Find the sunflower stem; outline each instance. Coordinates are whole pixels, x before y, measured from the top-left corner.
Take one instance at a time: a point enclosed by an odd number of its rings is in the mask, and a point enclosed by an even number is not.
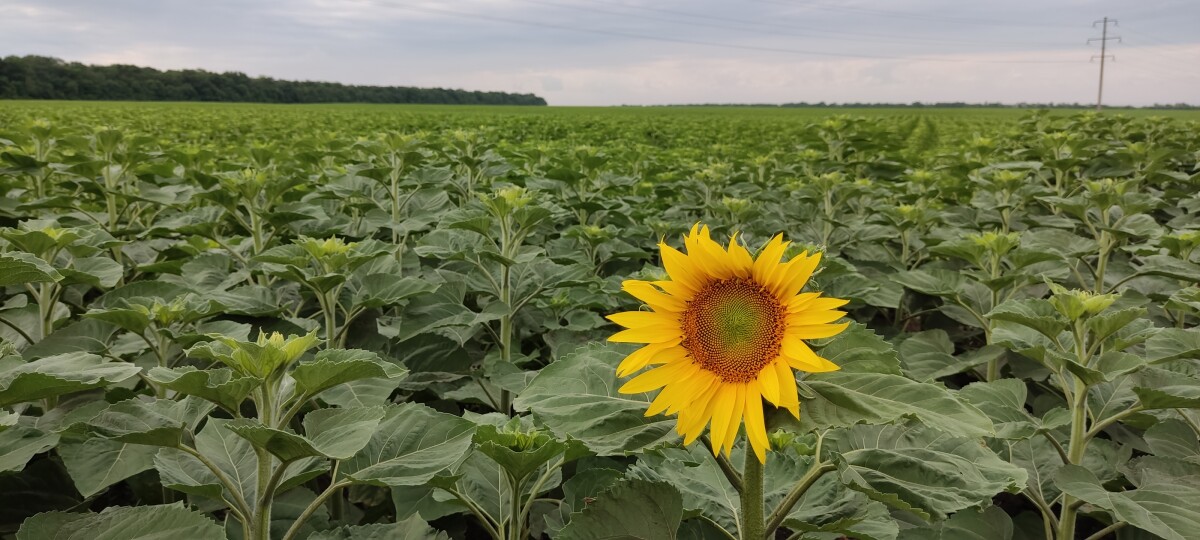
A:
[[[742,475],[741,506],[741,540],[761,540],[765,539],[763,471],[765,465],[759,461],[755,453],[746,448]]]

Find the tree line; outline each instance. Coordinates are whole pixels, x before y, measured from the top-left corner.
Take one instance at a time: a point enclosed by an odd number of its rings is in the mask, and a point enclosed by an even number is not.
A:
[[[284,103],[402,103],[490,105],[546,105],[546,101],[537,95],[450,89],[389,86],[362,86],[325,82],[280,80],[267,77],[253,77],[237,72],[214,73],[202,70],[161,70],[130,65],[88,65],[49,57],[29,55],[0,57],[0,99],[119,100],[142,101],[194,101]]]

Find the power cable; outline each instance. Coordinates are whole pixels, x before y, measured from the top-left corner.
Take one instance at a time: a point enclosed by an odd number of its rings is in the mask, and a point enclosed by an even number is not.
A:
[[[797,8],[804,8],[828,11],[835,11],[874,14],[898,18],[957,24],[970,24],[1007,27],[1065,28],[1075,28],[1075,25],[1059,24],[1031,23],[1027,22],[1008,22],[985,19],[978,19],[956,18],[916,14],[850,6],[817,5],[809,2],[790,2],[774,0],[753,0],[757,2]]]
[[[892,60],[916,62],[964,63],[969,64],[1080,64],[1078,60],[1021,60],[973,59],[924,57],[888,55],[870,55],[736,44],[648,35],[629,32],[586,28],[527,20],[465,12],[422,6],[400,5],[373,0],[362,0],[370,3],[394,9],[416,11],[533,27],[645,40],[731,49],[804,55],[879,60]]]
[[[719,17],[653,7],[606,2],[595,0],[579,0],[590,4],[607,6],[630,10],[646,11],[656,13],[751,26],[782,29],[789,32],[768,32],[780,35],[792,35],[828,39],[823,37],[797,33],[795,31],[851,36],[860,41],[867,41],[863,37],[934,43],[943,43],[984,45],[1064,46],[1064,42],[996,42],[944,39],[863,32],[854,32],[831,30],[801,25],[773,23],[737,18]],[[627,14],[603,10],[590,9],[579,6],[534,0],[524,1],[568,9],[576,9],[627,16]],[[642,17],[648,20],[663,21],[678,24],[701,24],[673,19]],[[703,24],[709,27],[740,30],[744,29],[726,26]],[[894,41],[883,41],[875,40],[876,42],[894,44]]]

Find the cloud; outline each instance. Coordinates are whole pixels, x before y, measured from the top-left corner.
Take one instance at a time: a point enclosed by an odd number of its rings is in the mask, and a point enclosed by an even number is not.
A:
[[[1109,52],[1119,57],[1109,71],[1105,94],[1112,103],[1149,104],[1157,102],[1200,101],[1200,78],[1191,67],[1200,62],[1200,44],[1189,22],[1200,18],[1200,2],[1181,1],[1134,5],[1121,0],[1078,0],[1048,4],[1039,0],[1007,0],[1003,5],[931,0],[898,0],[888,3],[773,0],[747,0],[736,3],[705,0],[460,0],[450,3],[427,0],[211,0],[206,2],[122,0],[100,4],[87,0],[60,0],[54,3],[8,0],[0,5],[0,49],[17,54],[43,54],[96,63],[129,63],[159,67],[241,71],[253,75],[362,84],[420,85],[540,93],[553,104],[586,105],[727,102],[848,101],[1080,101],[1094,100],[1096,66],[1086,60],[1098,51],[1084,48],[1092,20],[1107,14],[1121,19],[1121,29],[1136,33]],[[813,55],[804,51],[849,55],[844,57]],[[1019,63],[1066,60],[1064,64]],[[927,58],[963,60],[941,63]]]

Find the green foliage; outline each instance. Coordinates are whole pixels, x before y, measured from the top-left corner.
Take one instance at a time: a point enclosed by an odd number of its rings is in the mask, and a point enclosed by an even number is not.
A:
[[[487,91],[469,91],[457,89],[345,85],[339,83],[279,80],[267,77],[251,77],[239,72],[215,73],[197,69],[160,71],[153,68],[124,65],[104,66],[67,62],[54,58],[34,56],[7,56],[0,60],[0,99],[57,99],[171,101],[220,101],[274,103],[427,103],[493,105],[546,105],[545,100],[535,95]]]
[[[53,104],[15,103],[0,109],[0,518],[4,538],[233,538],[263,540],[362,538],[729,538],[748,533],[742,501],[758,487],[700,441],[684,448],[672,416],[644,415],[653,395],[620,395],[616,368],[633,347],[602,343],[614,330],[602,316],[639,305],[619,288],[623,279],[663,279],[656,247],[703,221],[720,241],[735,232],[753,249],[781,231],[801,249],[824,254],[809,289],[849,299],[846,332],[809,343],[841,371],[796,374],[801,418],[764,404],[771,445],[761,487],[766,538],[1073,540],[1120,529],[1120,537],[1196,538],[1200,471],[1200,196],[1196,123],[1150,117],[933,111],[839,115],[791,109],[572,110]],[[249,80],[232,98],[271,82]],[[81,68],[49,62],[42,73]]]

